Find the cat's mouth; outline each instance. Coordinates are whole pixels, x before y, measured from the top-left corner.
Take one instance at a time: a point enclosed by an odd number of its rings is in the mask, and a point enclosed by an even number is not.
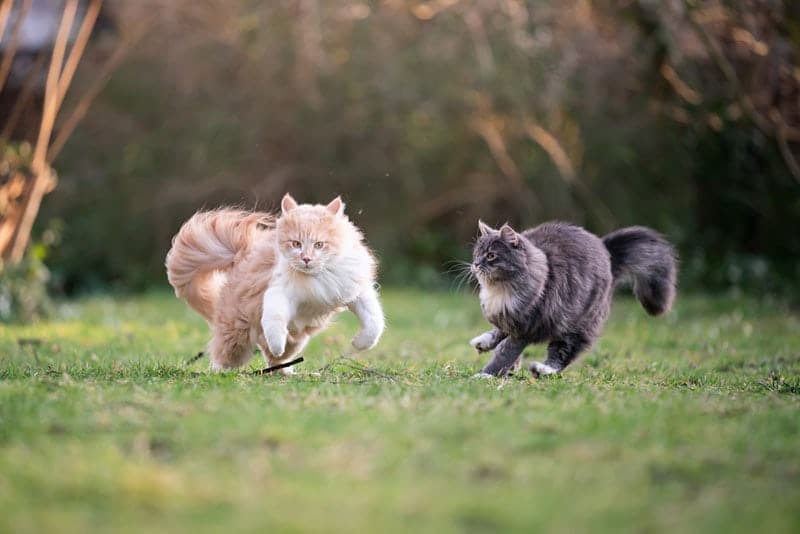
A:
[[[473,267],[472,270],[479,283],[482,285],[490,285],[499,284],[503,282],[500,276],[496,273],[489,272],[479,267]]]
[[[472,271],[475,276],[480,284],[484,285],[492,282],[491,276],[481,268],[473,265],[472,267]]]
[[[294,264],[290,264],[294,270],[303,274],[309,275],[313,275],[317,274],[322,270],[320,266],[313,264]]]

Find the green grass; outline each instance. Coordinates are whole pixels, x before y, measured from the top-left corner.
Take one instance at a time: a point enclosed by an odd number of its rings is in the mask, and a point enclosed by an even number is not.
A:
[[[746,299],[682,297],[673,315],[652,320],[631,300],[619,297],[603,340],[563,376],[545,379],[469,380],[486,360],[470,350],[466,341],[485,328],[473,296],[385,290],[384,298],[389,327],[380,345],[351,365],[349,343],[356,324],[349,315],[312,342],[295,377],[208,373],[206,360],[187,366],[182,362],[205,345],[206,325],[169,294],[155,294],[137,298],[94,298],[63,304],[55,320],[31,326],[0,326],[0,532],[173,532],[266,531],[411,532],[554,531],[798,532],[800,528],[800,317],[778,303]],[[531,347],[526,355],[540,357],[543,347]]]

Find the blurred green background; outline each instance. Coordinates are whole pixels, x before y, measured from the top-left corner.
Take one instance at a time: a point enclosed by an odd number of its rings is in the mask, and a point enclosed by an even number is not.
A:
[[[105,39],[121,38],[132,24],[147,20],[148,32],[126,57],[54,164],[61,182],[45,199],[34,235],[48,243],[47,260],[53,289],[67,294],[109,288],[136,290],[165,285],[163,260],[175,231],[197,209],[229,204],[273,210],[286,190],[305,201],[324,201],[342,193],[350,212],[382,259],[382,282],[448,287],[447,260],[468,257],[478,218],[528,227],[549,219],[571,220],[601,234],[623,225],[648,224],[665,233],[682,250],[682,287],[796,295],[800,273],[800,176],[794,154],[800,154],[799,5],[789,1],[506,0],[348,1],[162,0],[106,3],[104,12],[111,24]],[[96,75],[103,43],[91,46],[75,80],[78,88]]]

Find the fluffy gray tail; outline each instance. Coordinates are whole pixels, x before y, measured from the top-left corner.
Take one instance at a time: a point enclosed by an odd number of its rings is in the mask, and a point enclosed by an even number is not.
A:
[[[631,279],[633,284],[633,292],[646,311],[651,315],[659,315],[670,310],[676,293],[677,257],[674,247],[659,233],[647,227],[627,227],[615,231],[602,238],[603,242],[610,253],[612,274],[615,281],[620,280]]]

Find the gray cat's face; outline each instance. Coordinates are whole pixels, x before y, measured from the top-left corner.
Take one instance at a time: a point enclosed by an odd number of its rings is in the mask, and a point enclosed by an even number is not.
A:
[[[504,225],[500,230],[494,230],[480,222],[481,234],[473,249],[473,258],[471,269],[481,284],[496,283],[512,280],[525,272],[525,262],[526,254],[519,235],[511,229],[508,225]]]

